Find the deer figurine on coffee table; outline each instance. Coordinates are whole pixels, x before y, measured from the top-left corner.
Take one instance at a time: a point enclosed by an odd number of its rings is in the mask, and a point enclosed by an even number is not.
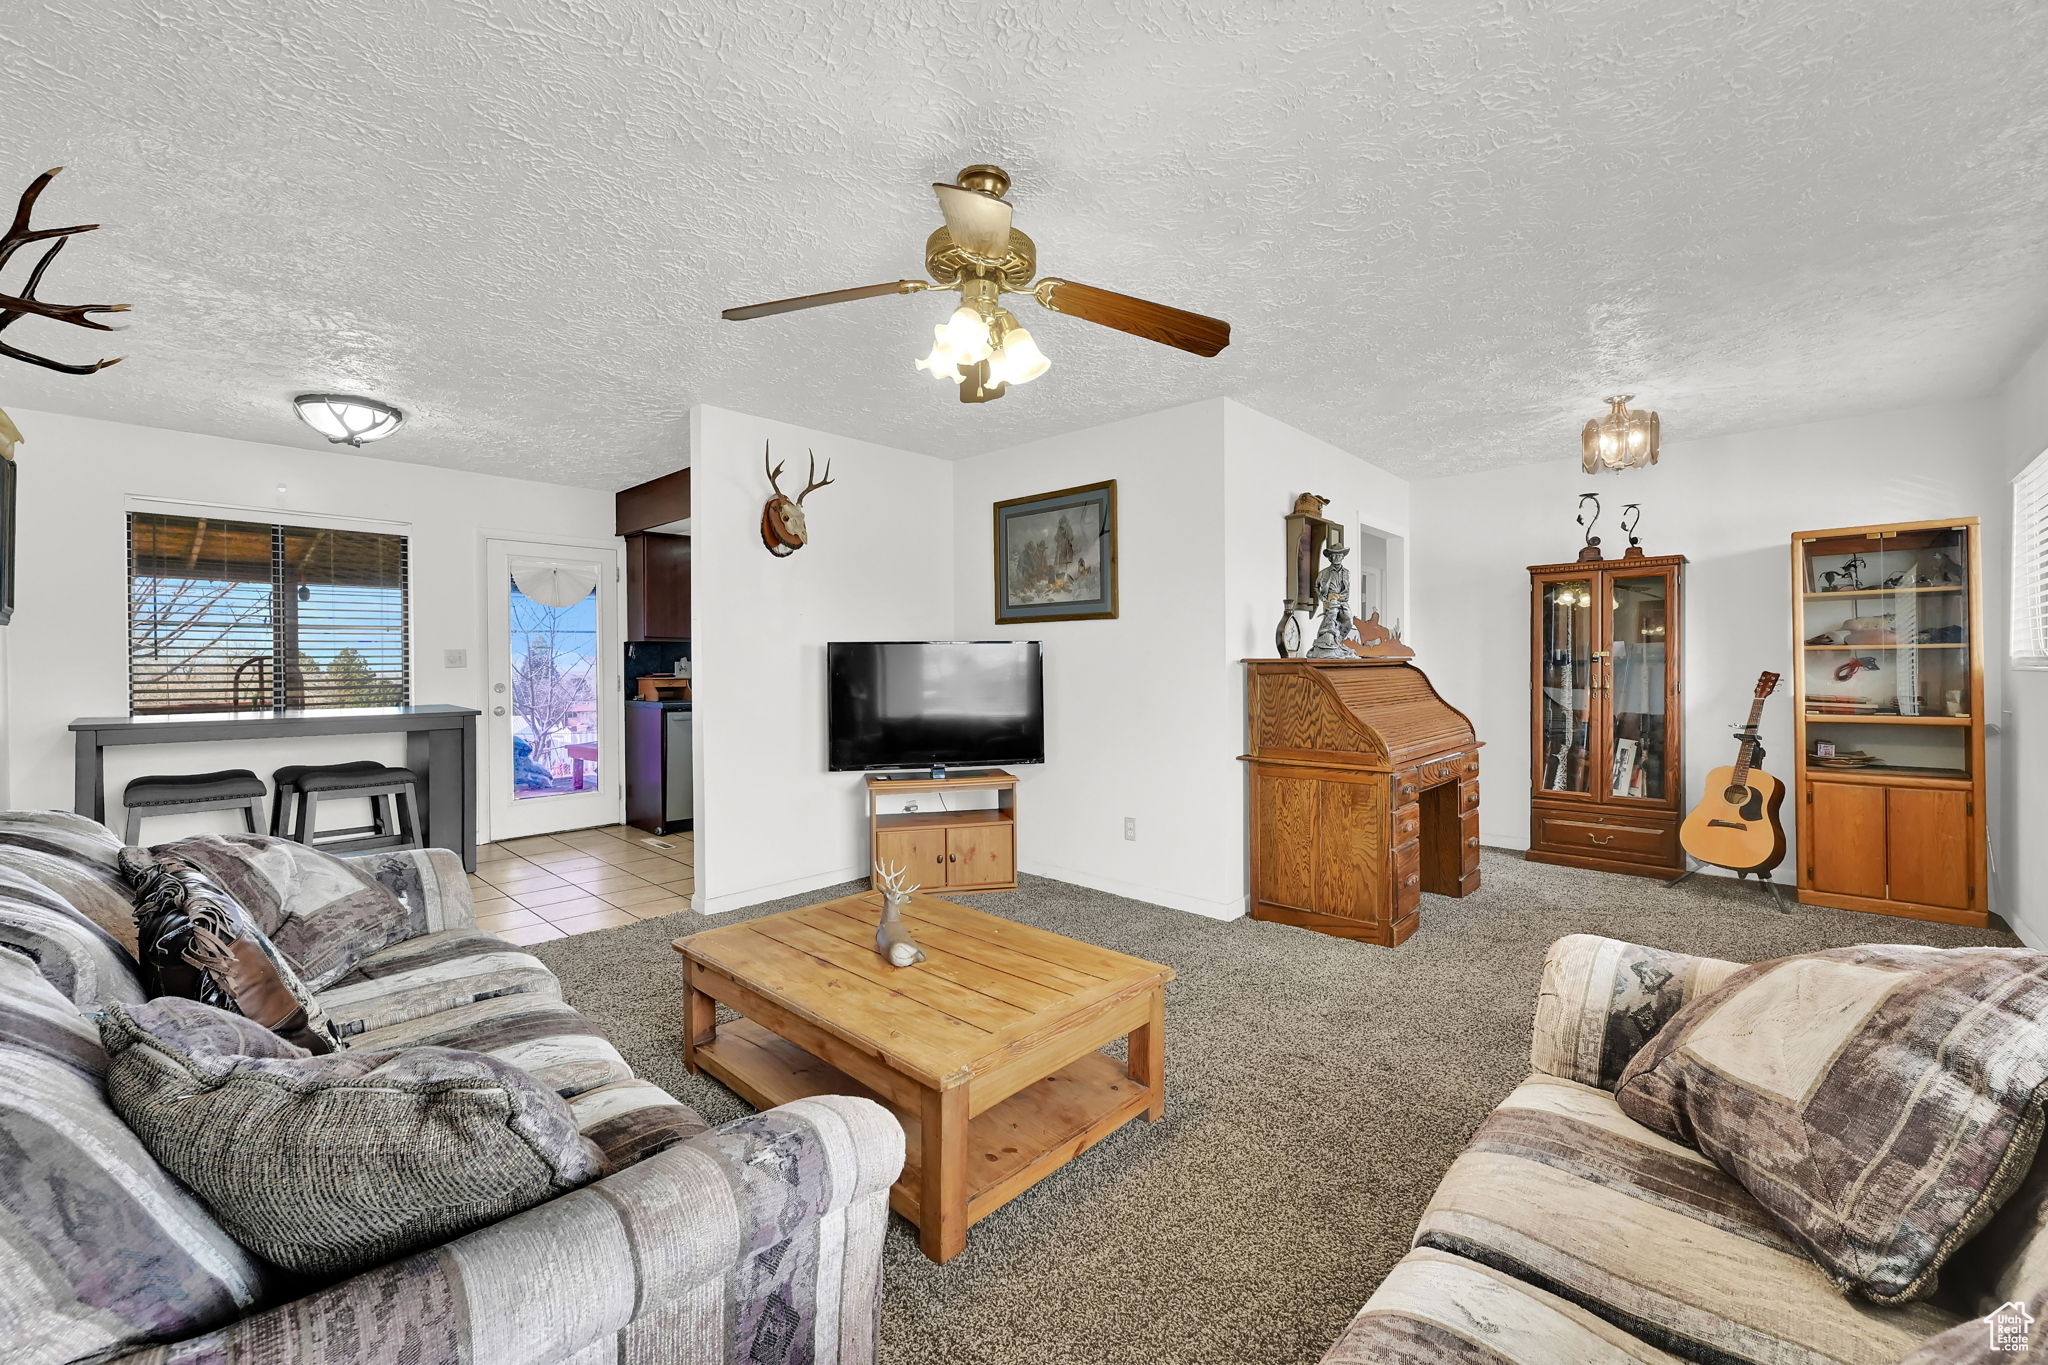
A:
[[[878,951],[895,967],[907,967],[924,960],[926,955],[918,947],[901,918],[901,908],[920,887],[906,884],[907,867],[877,864],[872,880],[874,889],[882,893],[884,903],[876,937]]]

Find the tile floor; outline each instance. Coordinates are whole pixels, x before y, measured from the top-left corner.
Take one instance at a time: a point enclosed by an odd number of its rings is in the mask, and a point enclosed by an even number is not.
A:
[[[628,826],[611,826],[515,840],[479,847],[477,872],[470,877],[477,926],[520,945],[686,911],[694,888],[694,835],[687,832],[658,837]]]

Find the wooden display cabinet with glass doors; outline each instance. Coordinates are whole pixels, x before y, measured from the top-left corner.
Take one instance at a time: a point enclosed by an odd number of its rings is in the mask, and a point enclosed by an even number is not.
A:
[[[1683,556],[1639,557],[1532,566],[1532,782],[1529,860],[1661,878],[1675,877],[1686,869],[1677,836],[1685,790],[1682,760]]]
[[[1806,903],[1978,926],[1988,922],[1979,525],[1973,517],[1795,533],[1792,541],[1797,771],[1791,798],[1797,803],[1799,900]]]

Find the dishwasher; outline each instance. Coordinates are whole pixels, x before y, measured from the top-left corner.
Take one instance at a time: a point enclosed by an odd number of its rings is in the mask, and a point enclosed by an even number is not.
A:
[[[686,709],[670,709],[663,717],[663,730],[664,820],[669,828],[691,828],[693,821],[693,713]]]

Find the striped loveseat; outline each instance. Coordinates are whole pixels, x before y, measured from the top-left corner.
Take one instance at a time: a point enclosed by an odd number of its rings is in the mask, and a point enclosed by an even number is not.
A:
[[[2048,1159],[2042,1160],[1992,1223],[1948,1263],[1939,1300],[1888,1309],[1845,1297],[1742,1187],[1700,1151],[1667,1140],[1623,1114],[1612,1092],[1630,1060],[1687,999],[1713,989],[1739,969],[1737,965],[1582,935],[1558,940],[1544,963],[1532,1048],[1533,1074],[1486,1119],[1443,1179],[1420,1223],[1412,1246],[1324,1358],[1324,1365],[1849,1365],[1982,1365],[2048,1357],[2048,1320],[2033,1327],[2038,1355],[1992,1351],[1986,1314],[2048,1316]]]
[[[794,1103],[717,1129],[633,1071],[587,1019],[563,1003],[557,982],[539,961],[471,925],[469,888],[458,861],[445,851],[391,852],[355,862],[397,897],[406,920],[384,928],[396,941],[352,963],[317,996],[354,1049],[439,1045],[483,1052],[519,1066],[565,1096],[583,1132],[605,1151],[611,1172],[590,1185],[427,1251],[329,1284],[296,1279],[248,1254],[150,1157],[108,1104],[101,1078],[106,1062],[90,1012],[108,1003],[141,1001],[130,903],[115,862],[121,844],[103,825],[63,812],[0,812],[0,1329],[0,1361],[118,1363],[122,1365],[454,1365],[871,1362],[875,1355],[887,1194],[903,1163],[903,1131],[884,1109],[861,1100],[831,1096]]]

